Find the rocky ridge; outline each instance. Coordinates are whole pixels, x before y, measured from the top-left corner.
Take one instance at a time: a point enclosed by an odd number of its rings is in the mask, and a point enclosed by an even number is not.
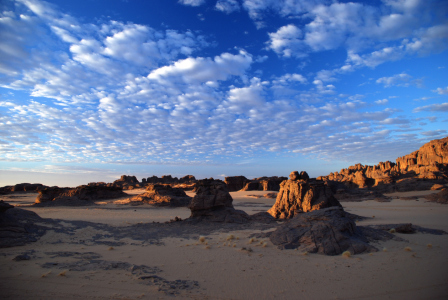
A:
[[[357,164],[325,176],[318,177],[317,180],[325,181],[332,186],[334,190],[345,189],[368,188],[385,193],[399,191],[407,191],[429,189],[435,184],[446,184],[448,181],[448,137],[446,138],[432,141],[423,145],[420,149],[402,157],[397,158],[395,163],[390,161],[382,162],[374,166],[365,166],[361,164]]]

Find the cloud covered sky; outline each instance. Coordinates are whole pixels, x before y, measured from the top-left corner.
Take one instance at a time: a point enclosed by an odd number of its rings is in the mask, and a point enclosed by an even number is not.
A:
[[[443,0],[332,1],[328,0],[174,0],[156,1],[88,0],[71,1],[5,0],[0,3],[0,169],[0,185],[24,181],[45,182],[46,174],[59,175],[67,186],[96,181],[112,181],[121,174],[132,174],[138,177],[169,174],[176,176],[192,174],[200,178],[242,175],[249,177],[285,175],[294,170],[306,170],[313,176],[324,175],[356,163],[373,164],[410,153],[427,141],[448,136],[448,3]]]

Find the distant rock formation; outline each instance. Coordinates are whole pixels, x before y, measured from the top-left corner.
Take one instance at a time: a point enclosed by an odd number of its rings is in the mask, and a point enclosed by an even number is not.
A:
[[[357,254],[367,252],[374,252],[378,251],[375,247],[371,246],[361,230],[359,230],[353,220],[349,218],[341,207],[331,207],[306,213],[299,214],[278,227],[270,236],[270,241],[281,249],[291,249],[298,248],[301,252],[315,253],[327,255],[339,255],[346,251],[350,251],[350,254]]]
[[[227,189],[227,185],[221,180],[205,179],[203,180],[199,180],[196,184],[196,194],[189,206],[191,213],[190,219],[195,219],[206,220],[215,222],[236,223],[244,223],[249,220],[249,216],[243,211],[234,209],[233,204],[233,200]]]
[[[361,164],[357,164],[349,167],[338,172],[331,173],[327,176],[323,176],[316,178],[319,180],[336,183],[342,183],[347,188],[371,188],[383,192],[406,191],[425,189],[430,189],[434,183],[441,183],[448,182],[448,137],[446,138],[432,141],[423,145],[419,150],[405,156],[397,158],[395,163],[389,161],[385,162],[381,162],[375,166],[365,166]],[[340,189],[345,187],[339,185],[334,189]]]
[[[274,176],[272,177],[264,177],[256,178],[246,183],[244,187],[240,190],[245,191],[253,191],[257,190],[262,191],[279,191],[281,182],[288,179],[285,177],[280,177]]]
[[[231,176],[229,177],[225,177],[225,178],[224,182],[226,183],[228,191],[231,192],[242,190],[246,183],[251,182],[244,176]]]
[[[170,175],[165,175],[160,178],[156,176],[149,177],[145,179],[145,178],[142,179],[142,183],[145,184],[190,184],[196,182],[196,178],[192,175],[187,175],[179,179],[177,177],[173,177]]]
[[[70,188],[65,188],[53,187],[42,190],[40,190],[35,202],[35,205],[42,206],[65,205],[71,206],[92,205],[94,200],[113,199],[126,196],[128,195],[123,192],[121,188],[117,187],[97,186],[82,185],[72,189]]]
[[[140,187],[139,182],[135,176],[122,175],[120,179],[116,180],[112,183],[112,186],[116,187],[120,187],[123,189],[132,189],[136,187]]]
[[[294,217],[297,213],[313,211],[333,206],[341,206],[338,200],[333,195],[333,193],[330,187],[322,182],[314,181],[307,181],[300,178],[308,178],[307,174],[301,175],[296,171],[295,171],[290,174],[291,179],[283,181],[280,185],[280,189],[274,206],[267,212],[273,216],[273,217],[282,219]]]
[[[26,183],[21,183],[13,186],[9,186],[1,187],[0,190],[0,195],[3,194],[8,194],[14,192],[36,192],[45,188],[47,188],[48,187],[44,185],[39,183],[34,184]]]
[[[173,188],[169,185],[151,184],[147,188],[145,193],[135,196],[130,199],[132,201],[141,201],[152,205],[159,206],[175,206],[173,207],[188,206],[190,203],[192,198],[186,195],[183,189]]]

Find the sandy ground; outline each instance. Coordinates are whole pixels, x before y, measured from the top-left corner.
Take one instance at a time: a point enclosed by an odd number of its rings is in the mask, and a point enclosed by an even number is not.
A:
[[[111,236],[107,229],[138,228],[136,224],[167,221],[177,216],[183,218],[190,216],[188,208],[153,208],[146,205],[134,206],[122,204],[116,200],[105,201],[96,207],[65,207],[39,208],[26,206],[34,201],[36,194],[14,194],[14,198],[7,196],[1,197],[7,202],[35,212],[44,218],[60,219],[60,225],[68,230],[50,230],[36,242],[23,246],[0,249],[0,295],[2,299],[252,299],[448,299],[448,235],[414,234],[395,234],[408,242],[389,241],[374,245],[381,251],[371,254],[354,255],[349,258],[338,256],[306,255],[294,250],[279,250],[267,239],[250,242],[249,236],[256,232],[273,230],[266,228],[225,228],[213,230],[195,229],[193,233],[170,235],[157,239],[138,239],[135,234]],[[346,211],[371,218],[358,222],[358,225],[399,223],[409,222],[420,226],[448,231],[448,205],[426,202],[421,197],[417,200],[394,200],[390,202],[379,202],[371,201],[342,203]],[[262,195],[267,192],[231,192],[235,207],[251,214],[266,210],[273,205],[276,199],[252,198],[246,195]],[[393,194],[398,197],[421,196],[434,191]],[[26,254],[32,259],[20,261],[13,260],[18,254]],[[76,221],[91,222],[80,226]],[[136,194],[143,191],[133,190],[129,194]],[[200,234],[205,238],[204,242],[199,241]],[[143,274],[146,279],[137,279]]]

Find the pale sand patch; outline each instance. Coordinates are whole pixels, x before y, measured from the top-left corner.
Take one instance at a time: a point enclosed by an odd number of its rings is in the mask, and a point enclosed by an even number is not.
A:
[[[201,243],[198,238],[167,237],[161,240],[162,244],[156,245],[125,237],[119,240],[123,245],[113,246],[93,244],[79,244],[81,240],[87,240],[93,236],[107,233],[101,229],[89,226],[78,230],[72,235],[51,230],[36,242],[25,246],[0,249],[0,287],[5,299],[80,299],[170,299],[174,297],[158,291],[158,287],[142,284],[126,270],[67,271],[64,276],[57,276],[65,269],[45,269],[40,266],[47,262],[64,263],[80,261],[74,257],[52,257],[49,252],[69,251],[82,253],[91,252],[101,255],[100,260],[126,262],[132,264],[156,267],[162,270],[157,275],[171,281],[179,279],[198,281],[199,288],[182,291],[173,298],[184,299],[405,299],[446,299],[448,295],[448,235],[439,236],[419,233],[410,235],[396,234],[410,242],[389,241],[374,245],[387,251],[361,255],[328,257],[314,254],[305,255],[295,250],[278,250],[267,238],[249,243],[250,235],[260,230],[217,231],[205,235],[205,242]],[[375,218],[359,221],[358,225],[410,222],[416,225],[448,231],[448,206],[430,202],[393,200],[383,203],[372,201],[342,203],[345,209],[352,213]],[[35,212],[54,218],[53,213],[65,220],[63,226],[69,228],[72,219],[122,226],[126,217],[132,220],[132,214],[141,212],[145,222],[152,222],[154,217],[167,220],[173,213],[173,209],[152,209],[138,206],[127,209],[114,209],[112,204],[101,209],[71,208],[40,208]],[[275,199],[261,200],[244,197],[244,193],[267,193],[263,191],[233,192],[235,208],[253,212],[256,208],[238,205],[245,202],[254,207],[266,203],[273,204]],[[11,260],[14,256],[33,250],[30,260],[16,262]],[[404,247],[410,247],[412,251],[405,251]],[[228,240],[230,233],[235,238]],[[240,250],[244,247],[253,251]]]

